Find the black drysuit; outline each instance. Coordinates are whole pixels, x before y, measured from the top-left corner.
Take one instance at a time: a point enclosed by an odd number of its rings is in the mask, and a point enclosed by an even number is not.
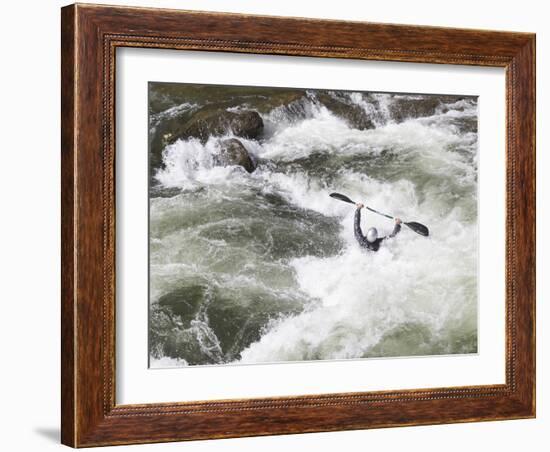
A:
[[[382,241],[388,238],[393,238],[398,234],[401,229],[401,225],[396,223],[392,232],[389,236],[378,238],[373,242],[369,242],[366,237],[362,234],[360,223],[361,213],[361,209],[357,208],[355,213],[354,226],[354,231],[355,237],[359,243],[361,247],[363,247],[373,251],[378,251],[379,248]]]

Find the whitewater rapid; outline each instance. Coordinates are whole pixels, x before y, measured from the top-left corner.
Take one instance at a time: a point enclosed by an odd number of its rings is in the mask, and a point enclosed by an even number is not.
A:
[[[151,329],[164,345],[150,350],[152,368],[191,364],[226,364],[466,353],[477,352],[477,132],[462,125],[477,118],[477,104],[474,98],[452,102],[430,116],[393,122],[386,111],[394,96],[378,93],[376,106],[363,93],[347,93],[350,102],[372,115],[376,128],[359,130],[315,101],[313,92],[296,107],[279,107],[261,114],[265,127],[261,140],[238,138],[258,162],[258,168],[251,175],[238,166],[215,166],[215,156],[219,151],[219,138],[179,140],[163,149],[163,166],[155,174],[156,187],[150,202],[150,277]],[[360,249],[353,236],[354,207],[328,197],[334,190],[383,212],[430,226],[430,238],[419,236],[405,226],[396,238],[387,241],[376,254]],[[374,226],[384,235],[390,232],[394,223],[383,217],[363,211],[362,228]],[[197,106],[183,103],[176,111]]]

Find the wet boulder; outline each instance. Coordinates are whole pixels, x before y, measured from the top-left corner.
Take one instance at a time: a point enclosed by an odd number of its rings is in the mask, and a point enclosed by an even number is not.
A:
[[[163,168],[162,153],[164,148],[180,139],[198,138],[202,143],[206,143],[211,136],[220,136],[230,132],[235,136],[253,139],[257,138],[261,135],[264,126],[262,118],[257,112],[252,110],[234,111],[227,111],[225,106],[216,105],[203,107],[198,110],[186,111],[169,118],[160,121],[150,133],[150,169],[152,178],[158,168]]]
[[[316,97],[320,104],[327,108],[331,113],[347,122],[349,126],[361,130],[372,129],[376,127],[372,119],[362,107],[353,103],[338,93],[326,92],[321,91],[317,93]]]
[[[462,98],[455,96],[421,96],[417,97],[413,96],[395,96],[392,102],[388,106],[391,118],[394,122],[402,122],[408,119],[426,117],[432,116],[440,111],[442,112],[446,110],[445,105],[447,103],[454,103]]]
[[[220,150],[214,159],[214,164],[221,166],[231,166],[235,165],[243,167],[248,173],[252,173],[256,168],[257,165],[241,141],[235,138],[223,140],[219,143]]]
[[[204,143],[212,136],[218,136],[223,135],[229,132],[236,136],[254,139],[259,137],[263,130],[264,125],[261,116],[255,111],[250,110],[236,111],[229,111],[222,109],[217,109],[203,108],[195,113],[186,123],[183,128],[171,137],[171,142],[181,138],[197,138]]]

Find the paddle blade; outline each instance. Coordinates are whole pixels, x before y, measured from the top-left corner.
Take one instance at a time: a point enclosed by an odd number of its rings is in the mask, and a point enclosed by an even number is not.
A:
[[[425,225],[415,222],[404,222],[405,225],[415,232],[423,236],[429,236],[429,230]]]
[[[351,200],[351,199],[344,195],[339,193],[331,193],[329,196],[334,198],[348,203],[355,204],[355,202]]]

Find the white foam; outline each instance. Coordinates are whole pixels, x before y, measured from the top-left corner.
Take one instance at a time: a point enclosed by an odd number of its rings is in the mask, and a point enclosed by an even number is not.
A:
[[[300,289],[321,302],[319,306],[297,316],[286,318],[272,325],[271,330],[242,353],[242,362],[289,361],[315,359],[341,359],[362,357],[387,333],[403,323],[418,323],[428,326],[434,338],[448,333],[457,321],[465,322],[467,327],[475,328],[477,245],[474,225],[466,225],[454,220],[454,213],[433,228],[431,238],[420,237],[405,227],[397,237],[388,241],[377,253],[362,251],[353,241],[351,216],[344,219],[347,226],[344,237],[348,237],[348,246],[342,254],[329,258],[305,257],[293,261]],[[386,226],[380,229],[390,231],[386,221]]]
[[[158,181],[166,187],[192,188],[201,185],[218,182],[222,183],[228,180],[228,177],[237,167],[226,167],[214,165],[214,157],[218,152],[219,138],[211,138],[203,145],[198,139],[192,138],[187,140],[179,140],[165,148],[163,152],[163,159],[165,167],[157,171],[155,176]]]
[[[185,366],[187,365],[187,362],[183,359],[176,358],[172,358],[164,356],[160,358],[154,358],[152,355],[150,358],[150,368],[173,368]]]

